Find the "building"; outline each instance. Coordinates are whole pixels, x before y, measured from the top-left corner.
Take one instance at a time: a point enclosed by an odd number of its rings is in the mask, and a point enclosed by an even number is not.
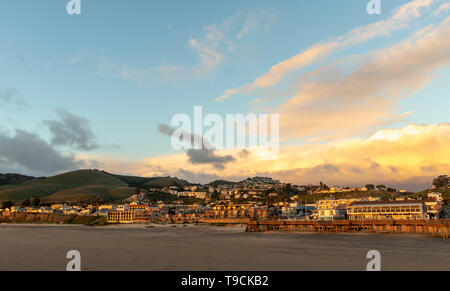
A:
[[[316,209],[314,213],[314,219],[319,220],[329,220],[346,219],[346,206],[352,203],[356,199],[327,199],[325,200],[321,200],[317,201],[316,205]]]
[[[297,207],[296,207],[285,206],[281,207],[281,214],[283,218],[290,218],[294,217],[298,215]]]
[[[346,218],[346,211],[347,205],[342,204],[332,208],[328,208],[317,210],[317,219],[320,220],[342,220]]]
[[[423,202],[425,206],[425,210],[426,212],[427,218],[431,219],[435,219],[439,218],[439,214],[441,210],[442,203],[439,201],[434,200],[436,199],[427,199],[423,201]]]
[[[273,210],[265,206],[254,206],[250,208],[249,207],[247,214],[248,217],[251,218],[266,219],[270,216],[273,215]]]
[[[256,206],[249,204],[232,204],[230,205],[216,205],[212,207],[205,210],[205,217],[208,218],[266,218],[270,216],[271,212],[268,207],[260,206]]]
[[[125,211],[109,211],[107,217],[107,222],[110,223],[133,223],[134,221],[135,215],[134,211],[127,210]]]
[[[144,210],[149,208],[149,206],[150,205],[136,202],[131,202],[133,203],[130,203],[128,207],[130,211],[140,210]]]
[[[431,192],[433,193],[428,193],[428,198],[436,200],[438,202],[442,202],[443,200],[442,194],[438,192]]]
[[[164,215],[168,213],[167,209],[156,207],[152,207],[144,210],[137,210],[134,212],[133,221],[135,223],[147,223],[147,222],[161,219]]]
[[[176,194],[180,197],[194,197],[198,199],[205,199],[209,197],[206,192],[202,192],[188,191],[181,191],[183,192],[179,192]]]
[[[299,216],[308,216],[313,214],[316,208],[315,204],[310,204],[308,205],[300,205],[297,207],[297,211]]]
[[[373,202],[366,201],[354,202],[349,205],[347,209],[347,214],[349,218],[354,220],[361,219],[372,219],[376,220],[383,219],[406,220],[411,219],[422,219],[426,218],[426,211],[425,204],[420,201],[410,200],[412,201],[389,201],[383,202],[379,201]]]

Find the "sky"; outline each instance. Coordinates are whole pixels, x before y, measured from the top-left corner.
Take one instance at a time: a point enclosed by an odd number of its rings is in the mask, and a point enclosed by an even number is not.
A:
[[[293,0],[165,1],[81,0],[81,15],[69,15],[66,11],[67,0],[2,0],[0,6],[0,172],[14,172],[38,176],[47,176],[81,168],[97,168],[116,173],[146,176],[175,176],[194,182],[204,183],[217,179],[239,180],[251,176],[268,176],[296,184],[318,184],[321,180],[329,185],[356,186],[374,182],[411,190],[426,189],[434,176],[450,173],[450,128],[449,119],[450,97],[450,2],[446,0],[381,0],[381,14],[368,14],[366,8],[369,0],[317,1]],[[195,106],[202,106],[204,114],[279,114],[280,151],[277,157],[265,160],[256,149],[175,150],[171,143],[172,117],[180,112],[193,117]]]

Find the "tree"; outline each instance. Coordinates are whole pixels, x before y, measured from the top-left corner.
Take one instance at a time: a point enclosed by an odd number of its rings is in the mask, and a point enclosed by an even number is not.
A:
[[[387,191],[390,192],[396,192],[397,190],[393,188],[387,188]]]
[[[433,180],[432,184],[437,188],[446,187],[449,185],[450,181],[450,177],[449,177],[446,175],[441,175],[434,179]]]
[[[7,208],[9,208],[14,205],[13,204],[11,201],[0,201],[0,209]]]
[[[378,190],[382,190],[386,189],[386,186],[384,185],[379,185],[377,186],[376,186]]]
[[[365,187],[370,191],[374,190],[375,188],[376,187],[372,184],[367,184]]]

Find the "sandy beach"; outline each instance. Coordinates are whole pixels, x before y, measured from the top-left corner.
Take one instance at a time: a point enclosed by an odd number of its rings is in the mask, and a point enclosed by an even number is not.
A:
[[[21,225],[1,224],[0,229],[0,270],[65,270],[67,262],[66,253],[70,250],[78,250],[81,254],[81,270],[258,270],[365,270],[367,262],[366,255],[369,250],[378,250],[381,254],[382,270],[450,270],[450,241],[414,235],[347,234],[291,233],[245,233],[243,227],[184,226],[158,225],[151,227],[140,225],[94,227],[71,225]]]

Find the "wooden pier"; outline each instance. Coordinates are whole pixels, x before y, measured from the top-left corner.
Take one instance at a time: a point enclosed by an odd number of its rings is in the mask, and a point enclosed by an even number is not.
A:
[[[229,225],[238,224],[247,224],[251,221],[250,220],[249,218],[203,218],[197,221],[200,223],[219,224],[231,224]]]
[[[286,220],[260,220],[248,222],[246,232],[266,232],[270,231],[297,232],[355,232],[394,233],[412,233],[423,234],[435,237],[446,238],[450,238],[450,220],[345,220],[323,221],[308,221]]]

